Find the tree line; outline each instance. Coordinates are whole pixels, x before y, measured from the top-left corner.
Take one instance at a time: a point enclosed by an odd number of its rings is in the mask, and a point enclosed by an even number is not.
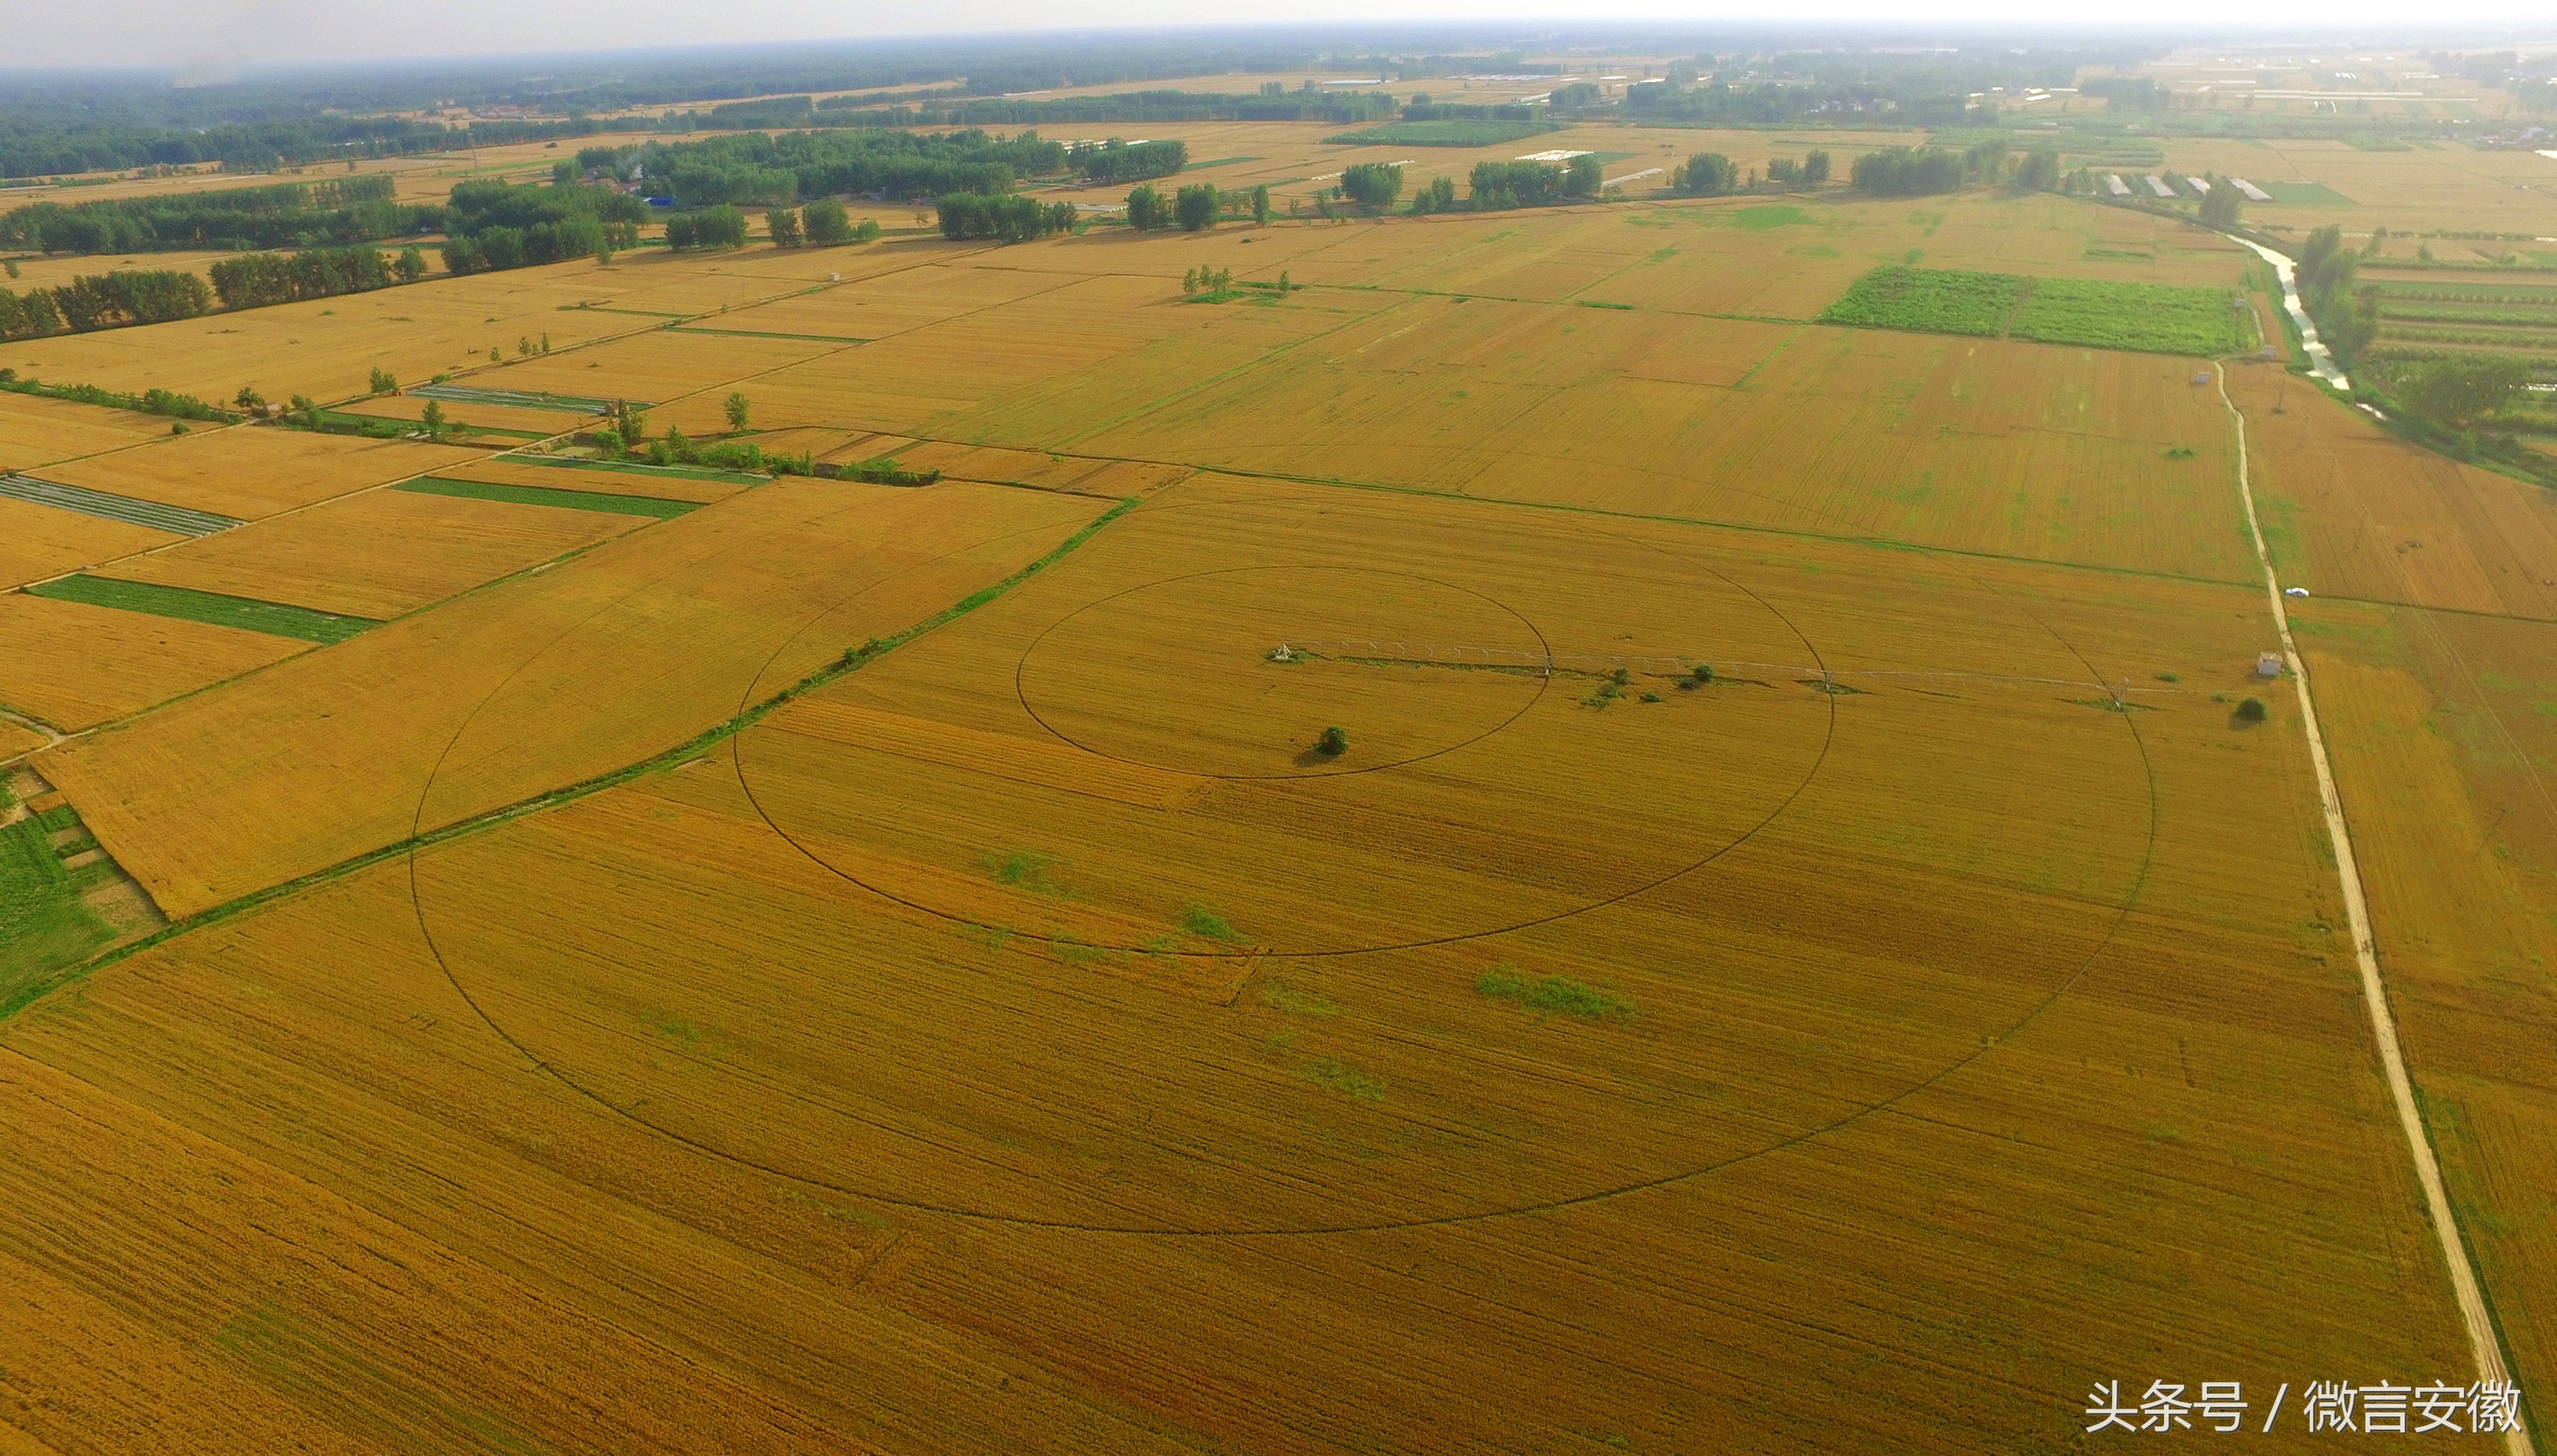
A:
[[[953,193],[1009,193],[1019,178],[1063,170],[1066,149],[1029,133],[1003,140],[975,130],[931,135],[894,130],[866,129],[742,134],[693,143],[655,144],[629,149],[589,149],[579,153],[579,165],[625,181],[642,180],[651,192],[685,205],[786,205],[801,199],[867,193],[899,199]]]
[[[427,270],[418,247],[404,248],[393,261],[386,262],[378,249],[364,244],[344,247],[312,249],[289,255],[265,253],[214,262],[208,270],[212,287],[224,308],[238,310],[370,291],[419,280]]]
[[[644,201],[609,188],[573,185],[512,187],[500,181],[472,181],[455,186],[446,214],[447,240],[440,249],[449,272],[458,275],[608,255],[637,245],[639,228],[650,216]]]
[[[75,278],[64,286],[31,289],[20,295],[0,287],[0,340],[17,340],[137,324],[160,323],[199,317],[212,310],[212,294],[202,277],[188,272],[131,270]]]
[[[992,239],[1008,243],[1025,241],[1073,230],[1077,218],[1076,208],[1069,202],[1041,203],[1024,195],[1009,194],[949,194],[937,199],[939,223],[944,236],[956,240]]]
[[[442,226],[443,208],[433,205],[400,205],[393,200],[393,179],[382,174],[320,182],[72,203],[39,201],[0,215],[0,246],[70,255],[170,250],[256,249],[364,242],[434,232]]]

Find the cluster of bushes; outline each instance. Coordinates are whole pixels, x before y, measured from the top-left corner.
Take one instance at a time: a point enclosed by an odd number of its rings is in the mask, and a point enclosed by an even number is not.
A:
[[[1913,197],[1957,191],[1970,179],[1970,168],[1962,153],[1931,147],[1898,149],[1870,153],[1856,159],[1851,165],[1850,182],[1855,189],[1883,197]]]
[[[1111,185],[1178,175],[1188,164],[1186,144],[1177,140],[1148,141],[1131,144],[1115,138],[1097,145],[1078,145],[1069,151],[1068,160],[1086,182],[1097,185]]]
[[[811,457],[768,454],[750,442],[731,441],[704,445],[690,440],[678,429],[670,428],[663,437],[650,441],[645,434],[645,413],[627,401],[614,404],[607,425],[593,437],[605,459],[630,461],[661,466],[690,465],[741,471],[766,471],[777,475],[813,473]],[[744,430],[749,407],[742,394],[732,394],[725,405],[732,429]]]
[[[1728,195],[1739,188],[1738,170],[1726,155],[1717,153],[1693,154],[1673,170],[1671,188],[1676,195],[1691,197],[1710,197]]]
[[[22,394],[152,414],[180,420],[234,422],[239,418],[194,397],[156,388],[139,395],[117,393],[92,385],[49,385],[33,378],[20,379],[12,368],[0,367],[0,390]]]
[[[1009,244],[1071,231],[1077,220],[1076,208],[1070,202],[1042,203],[1018,194],[952,194],[937,199],[938,220],[944,236],[953,239],[995,239]]]
[[[400,205],[393,201],[393,179],[377,175],[323,182],[73,203],[37,202],[0,215],[0,245],[56,253],[90,254],[185,249],[252,249],[355,243],[433,232],[442,226],[443,208],[433,205]]]
[[[1360,206],[1373,210],[1389,209],[1400,195],[1403,187],[1403,170],[1399,164],[1364,163],[1351,165],[1342,174],[1338,188],[1343,198]]]
[[[441,249],[448,271],[457,275],[549,263],[590,256],[608,257],[611,252],[636,245],[639,226],[649,218],[645,202],[611,189],[571,185],[511,187],[501,182],[465,182],[454,187],[446,216],[448,240]]]
[[[1451,178],[1440,176],[1414,191],[1409,210],[1413,215],[1426,215],[1431,213],[1454,210],[1456,205],[1454,184]]]
[[[1221,213],[1220,194],[1213,185],[1201,184],[1180,188],[1168,201],[1151,185],[1141,185],[1130,193],[1126,203],[1129,224],[1140,231],[1176,227],[1197,232],[1213,226]],[[1266,216],[1266,192],[1259,204]]]
[[[1603,168],[1594,155],[1582,155],[1560,165],[1526,161],[1477,163],[1469,178],[1471,207],[1477,210],[1492,210],[1597,198],[1601,189]]]
[[[694,212],[676,214],[668,219],[665,228],[665,240],[669,248],[677,250],[742,247],[746,240],[747,226],[744,214],[735,206],[717,205]]]
[[[1785,158],[1771,159],[1768,169],[1769,181],[1782,187],[1818,187],[1827,183],[1831,175],[1831,158],[1827,151],[1814,148],[1799,162]]]
[[[202,278],[186,272],[130,270],[76,278],[67,285],[15,294],[0,288],[0,339],[13,340],[131,325],[201,317],[212,308],[212,294]]]
[[[244,309],[368,291],[417,280],[426,272],[423,257],[415,246],[405,249],[388,264],[378,249],[368,245],[307,250],[293,255],[255,254],[216,262],[208,269],[213,289],[226,309]]]
[[[837,199],[825,199],[810,202],[802,209],[774,209],[766,213],[766,228],[775,247],[796,247],[805,244],[827,246],[869,242],[880,237],[882,229],[875,219],[864,219],[855,225],[845,205]]]

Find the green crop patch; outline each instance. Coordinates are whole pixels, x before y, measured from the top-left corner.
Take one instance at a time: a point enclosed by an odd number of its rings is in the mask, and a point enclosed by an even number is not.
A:
[[[2135,351],[2211,356],[2243,350],[2251,344],[2251,314],[2230,290],[2076,279],[2036,279],[2007,331],[2012,336],[2040,341]]]
[[[372,619],[322,612],[303,607],[173,587],[76,574],[28,588],[29,595],[104,607],[241,629],[328,645],[348,639],[379,623]]]
[[[486,482],[425,476],[393,487],[404,492],[666,519],[700,508],[696,502],[595,491]]]
[[[1974,335],[1995,335],[2024,295],[2028,280],[2022,276],[1885,265],[1862,276],[1818,318],[1822,322],[1860,327]]]
[[[1325,145],[1375,145],[1476,147],[1497,145],[1543,134],[1557,128],[1546,123],[1518,121],[1474,120],[1426,120],[1390,123],[1369,129],[1324,138]]]
[[[0,829],[0,1002],[6,1002],[25,988],[39,983],[50,973],[76,962],[113,937],[113,932],[79,899],[80,874],[66,867],[51,842],[47,825],[30,818]]]
[[[1186,163],[1182,171],[1192,171],[1262,160],[1255,156],[1230,156],[1226,157]]]

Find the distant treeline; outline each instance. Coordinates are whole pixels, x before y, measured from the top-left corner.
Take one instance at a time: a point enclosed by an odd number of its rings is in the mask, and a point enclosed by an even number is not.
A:
[[[697,142],[627,149],[592,148],[578,153],[579,166],[624,176],[639,173],[651,192],[689,207],[718,204],[784,205],[801,199],[867,193],[894,199],[934,197],[947,193],[1009,193],[1019,178],[1063,170],[1066,149],[1030,133],[1000,140],[976,129],[940,134],[869,129],[796,132],[773,135],[757,132]]]
[[[1235,121],[1309,121],[1356,124],[1393,115],[1393,97],[1370,92],[1286,91],[1271,89],[1259,94],[1154,90],[1057,99],[992,98],[958,100],[946,105],[903,103],[872,114],[874,125],[890,119],[899,125],[1033,126],[1082,125],[1119,122]]]
[[[92,254],[174,250],[257,249],[365,242],[437,231],[443,224],[443,207],[394,203],[394,180],[383,174],[327,181],[71,203],[38,202],[0,214],[0,246],[56,253]]]
[[[199,317],[210,311],[213,295],[202,278],[187,272],[133,270],[76,278],[62,287],[32,289],[21,295],[0,288],[0,339],[15,340],[135,324],[155,323]]]

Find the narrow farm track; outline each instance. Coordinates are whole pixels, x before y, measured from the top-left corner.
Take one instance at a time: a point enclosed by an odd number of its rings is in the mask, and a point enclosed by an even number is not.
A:
[[[2391,1096],[2483,1382],[2509,1383],[2510,1372],[2480,1283],[2448,1198],[2439,1162],[2418,1107],[2387,998],[2351,835],[2319,724],[2307,668],[2295,642],[2251,488],[2244,419],[2226,393],[2224,364],[2215,364],[2215,380],[2236,431],[2238,479],[2245,520],[2262,573],[2267,601],[2296,693],[2348,914],[2364,1003]],[[2507,1456],[2532,1456],[2535,1448],[2527,1429],[2518,1423],[2504,1435]]]

